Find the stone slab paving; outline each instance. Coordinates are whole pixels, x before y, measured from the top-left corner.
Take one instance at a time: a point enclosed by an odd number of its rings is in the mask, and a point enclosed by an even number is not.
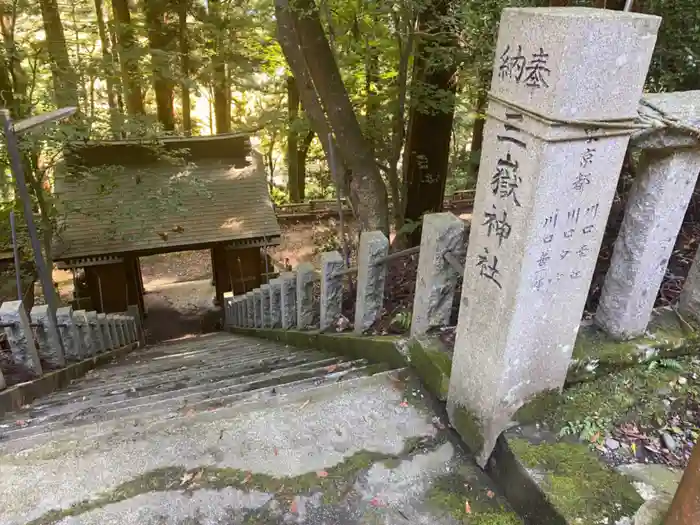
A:
[[[95,373],[61,391],[0,420],[0,525],[98,524],[179,525],[259,523],[346,524],[430,524],[485,523],[477,520],[495,516],[507,525],[520,523],[474,463],[468,458],[432,409],[423,392],[403,371],[382,371],[361,361],[345,360],[314,352],[293,350],[274,343],[221,334],[155,347]]]

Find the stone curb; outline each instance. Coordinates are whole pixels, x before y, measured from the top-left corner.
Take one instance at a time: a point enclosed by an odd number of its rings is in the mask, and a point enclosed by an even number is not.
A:
[[[317,331],[308,331],[248,328],[233,327],[228,329],[233,333],[267,339],[301,348],[322,350],[352,358],[363,358],[373,363],[387,364],[395,368],[401,368],[407,365],[406,359],[399,350],[399,344],[404,339],[392,336],[362,336],[349,333],[335,334],[321,333]]]
[[[0,417],[10,412],[18,410],[23,406],[43,396],[47,395],[68,385],[72,380],[82,377],[90,371],[111,361],[127,355],[138,347],[138,342],[130,344],[69,365],[62,369],[51,371],[36,379],[15,385],[0,392]]]

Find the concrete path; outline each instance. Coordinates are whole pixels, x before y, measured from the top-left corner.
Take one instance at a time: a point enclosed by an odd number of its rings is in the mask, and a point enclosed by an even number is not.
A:
[[[511,519],[504,502],[489,488],[488,481],[470,460],[466,460],[449,432],[428,405],[420,388],[398,371],[385,371],[365,363],[219,333],[159,346],[133,355],[123,362],[94,372],[70,387],[0,420],[0,525],[34,524],[206,525],[255,523],[354,524],[420,524],[489,523],[476,518],[501,514]],[[510,524],[519,521],[493,521]]]

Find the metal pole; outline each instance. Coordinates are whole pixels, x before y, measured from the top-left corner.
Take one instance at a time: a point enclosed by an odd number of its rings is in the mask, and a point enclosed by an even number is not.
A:
[[[20,198],[22,202],[24,214],[37,268],[42,285],[44,295],[48,309],[48,320],[54,330],[58,331],[58,325],[56,317],[56,310],[57,306],[53,284],[49,270],[46,265],[39,241],[36,226],[34,222],[33,213],[30,197],[27,187],[19,148],[9,111],[0,109],[0,118],[2,122],[8,154],[10,158],[11,171],[15,179]],[[59,337],[59,343],[63,352],[63,342]]]
[[[19,253],[19,249],[16,232],[16,228],[15,215],[14,211],[10,211],[10,222],[12,239],[13,249],[13,253],[16,276],[17,296],[20,301],[23,299],[22,294],[21,273]]]
[[[666,518],[665,525],[697,525],[700,521],[700,446],[696,445],[692,452],[689,463],[684,472],[680,483],[677,489]]]

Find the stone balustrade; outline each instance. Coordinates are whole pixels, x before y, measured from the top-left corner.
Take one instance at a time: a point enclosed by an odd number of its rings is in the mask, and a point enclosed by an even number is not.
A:
[[[115,314],[99,314],[93,311],[74,310],[69,306],[60,307],[56,312],[57,326],[52,326],[47,306],[41,305],[33,307],[29,316],[22,301],[10,301],[0,304],[0,326],[10,347],[13,361],[38,378],[50,370],[55,370],[108,351],[132,345],[141,344],[140,328],[137,308],[130,308],[130,312]],[[6,382],[0,369],[0,390],[6,388]]]

